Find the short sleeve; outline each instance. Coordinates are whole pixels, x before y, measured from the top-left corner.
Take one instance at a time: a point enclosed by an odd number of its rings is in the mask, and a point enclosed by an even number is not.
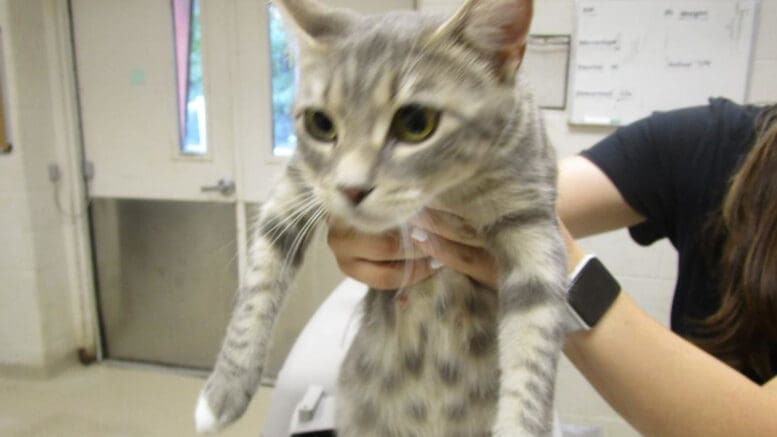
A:
[[[658,113],[618,129],[612,134],[581,154],[600,168],[613,183],[630,206],[645,217],[645,221],[630,228],[631,237],[639,244],[647,245],[666,236],[674,241],[678,203],[678,178],[692,169],[688,158],[705,133],[709,118],[709,108],[705,106]]]

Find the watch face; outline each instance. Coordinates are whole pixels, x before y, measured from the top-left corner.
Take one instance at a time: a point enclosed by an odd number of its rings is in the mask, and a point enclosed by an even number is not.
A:
[[[589,326],[594,326],[609,308],[620,292],[620,285],[600,261],[596,257],[591,257],[573,279],[570,285],[568,299],[571,306],[584,322]]]

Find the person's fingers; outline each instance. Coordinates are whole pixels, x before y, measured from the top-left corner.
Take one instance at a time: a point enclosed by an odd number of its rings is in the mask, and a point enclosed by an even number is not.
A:
[[[426,209],[417,216],[410,220],[411,225],[441,236],[448,240],[469,246],[484,247],[485,243],[474,227],[467,223],[461,218],[453,214],[438,210]]]
[[[334,221],[330,223],[327,239],[328,244],[337,257],[346,258],[359,258],[374,261],[396,261],[425,258],[426,256],[413,245],[408,238],[406,242],[399,231],[393,231],[378,235],[361,233],[346,225]]]
[[[498,286],[498,269],[494,258],[486,249],[452,241],[416,228],[411,234],[417,247],[438,262],[452,269],[464,274],[485,285],[496,290]]]
[[[346,275],[366,284],[373,288],[381,290],[394,290],[416,284],[432,275],[435,271],[430,267],[428,258],[409,261],[383,262],[376,262],[363,259],[351,258],[343,259],[337,258],[339,267]]]

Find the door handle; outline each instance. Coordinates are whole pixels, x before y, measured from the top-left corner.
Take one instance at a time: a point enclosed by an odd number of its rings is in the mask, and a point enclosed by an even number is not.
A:
[[[222,178],[218,181],[216,185],[204,186],[201,187],[201,192],[218,192],[224,196],[229,196],[235,193],[235,185],[234,181]]]

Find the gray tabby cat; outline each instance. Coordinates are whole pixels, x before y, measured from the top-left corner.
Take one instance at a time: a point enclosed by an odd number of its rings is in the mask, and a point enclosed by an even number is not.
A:
[[[263,206],[250,256],[250,271],[240,292],[218,361],[200,396],[196,416],[199,431],[219,430],[241,416],[257,388],[273,323],[315,227],[327,217],[336,216],[363,231],[377,233],[401,226],[425,207],[447,210],[463,217],[484,235],[499,264],[502,284],[496,293],[445,267],[431,279],[401,291],[370,290],[364,299],[362,325],[342,365],[338,385],[338,435],[342,437],[383,436],[537,436],[551,433],[555,372],[563,335],[561,324],[565,278],[565,254],[555,215],[555,158],[532,98],[517,77],[532,14],[531,0],[470,0],[450,19],[409,11],[369,17],[325,6],[313,0],[276,1],[296,31],[299,47],[299,84],[295,110],[298,148],[273,196]]]

